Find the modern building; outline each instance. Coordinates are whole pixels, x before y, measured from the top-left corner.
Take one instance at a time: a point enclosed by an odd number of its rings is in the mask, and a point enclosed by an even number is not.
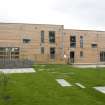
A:
[[[62,25],[39,24],[33,24],[13,23],[0,23],[0,58],[2,62],[6,61],[7,60],[11,61],[14,60],[31,60],[35,62],[36,63],[51,63],[60,64],[64,63],[79,64],[105,64],[105,33],[104,31],[84,30],[64,29],[64,26]]]

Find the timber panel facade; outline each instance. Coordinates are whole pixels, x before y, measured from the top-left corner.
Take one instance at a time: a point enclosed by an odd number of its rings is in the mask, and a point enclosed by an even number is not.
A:
[[[0,23],[0,59],[5,59],[3,60],[9,59],[9,60],[13,59],[17,59],[21,60],[25,59],[34,61],[36,63],[50,63],[61,64],[65,63],[84,64],[94,64],[98,63],[103,64],[105,63],[105,32],[103,31],[82,30],[80,30],[64,29],[64,25],[60,25],[40,24],[33,24],[13,23]],[[17,48],[18,52],[15,52]],[[3,53],[2,51],[3,49]]]

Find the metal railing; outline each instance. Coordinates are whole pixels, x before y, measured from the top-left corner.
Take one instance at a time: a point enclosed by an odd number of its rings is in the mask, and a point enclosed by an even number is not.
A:
[[[32,67],[32,66],[35,62],[31,60],[25,59],[17,59],[11,60],[7,59],[3,60],[5,59],[0,59],[0,68],[27,68]]]

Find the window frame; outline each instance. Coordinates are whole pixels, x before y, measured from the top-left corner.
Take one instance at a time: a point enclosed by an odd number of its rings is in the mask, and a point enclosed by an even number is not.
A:
[[[73,36],[74,35],[70,36],[70,48],[76,48],[76,36]],[[73,39],[73,37],[75,38]],[[74,41],[73,40],[74,40]]]
[[[22,39],[24,45],[25,44],[29,44],[31,41],[31,39],[25,38]]]
[[[55,39],[56,34],[55,31],[49,31],[49,42],[50,44],[54,44],[56,41],[56,37]]]
[[[83,42],[84,44],[83,36],[80,36],[80,48],[83,48]]]
[[[55,59],[56,58],[56,48],[55,47],[52,47],[50,48],[50,59]],[[55,49],[53,50],[53,54],[52,52],[51,49]],[[52,54],[51,53],[52,53]]]
[[[84,55],[83,51],[80,51],[80,58],[83,58],[84,56]]]
[[[42,29],[41,34],[41,40],[40,38],[41,42],[42,43],[46,42],[44,40],[45,33]]]
[[[97,48],[98,45],[96,43],[92,43],[91,46],[93,48]]]
[[[105,62],[105,51],[100,51],[100,62]]]

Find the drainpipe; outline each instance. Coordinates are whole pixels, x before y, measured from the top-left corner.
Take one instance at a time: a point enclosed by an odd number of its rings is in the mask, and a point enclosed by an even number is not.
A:
[[[62,29],[62,46],[61,44],[62,48],[62,59],[64,62],[64,29]]]
[[[97,40],[97,59],[96,64],[96,68],[98,68],[98,63],[99,65],[98,61],[99,63],[99,53],[98,49],[99,45],[98,40],[98,34],[96,34]]]

